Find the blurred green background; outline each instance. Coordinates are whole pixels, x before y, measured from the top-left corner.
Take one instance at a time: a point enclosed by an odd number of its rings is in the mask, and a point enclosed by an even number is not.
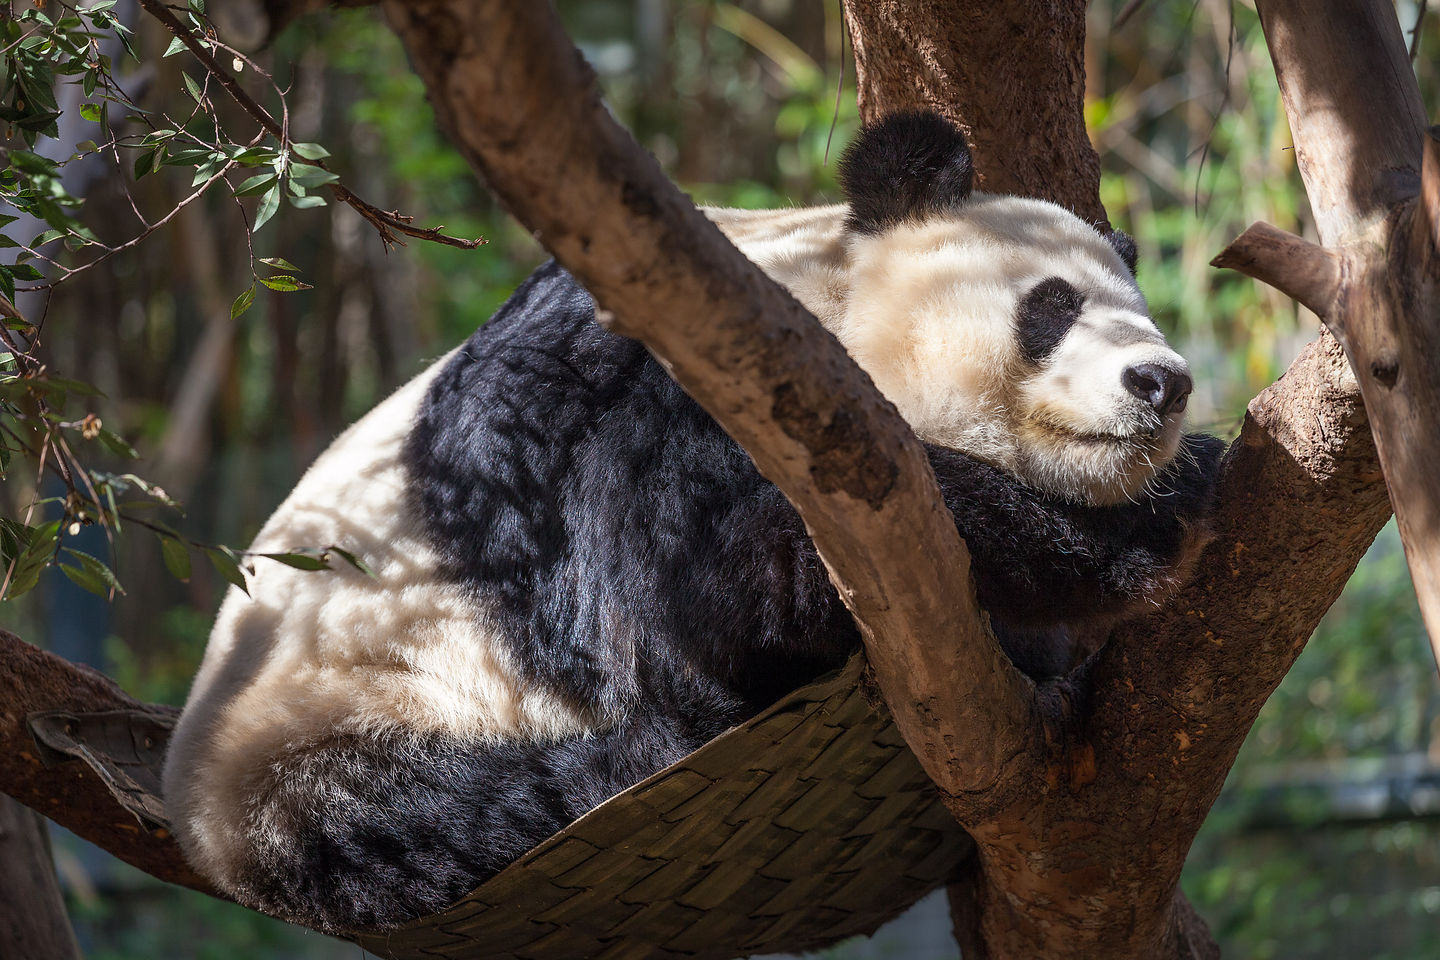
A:
[[[243,545],[327,441],[378,399],[476,328],[543,257],[537,243],[498,208],[436,132],[421,89],[392,34],[367,10],[316,14],[295,24],[255,57],[289,87],[293,138],[327,145],[345,182],[370,202],[490,243],[473,252],[414,242],[389,253],[351,209],[285,210],[255,238],[255,255],[292,260],[314,291],[281,295],[262,290],[252,311],[231,322],[229,302],[250,283],[250,258],[235,203],[217,191],[136,250],[59,288],[45,308],[49,351],[57,370],[98,385],[108,396],[95,410],[145,456],[140,470],[187,504],[186,533],[200,540]],[[1184,885],[1230,957],[1428,958],[1440,955],[1440,707],[1435,674],[1394,528],[1387,528],[1259,721],[1191,857]],[[1211,257],[1255,219],[1314,236],[1272,70],[1252,6],[1220,0],[1151,0],[1119,28],[1120,0],[1091,4],[1088,120],[1104,166],[1103,196],[1112,220],[1138,240],[1141,281],[1160,324],[1198,368],[1193,425],[1232,438],[1249,397],[1275,378],[1317,330],[1317,319],[1276,292],[1207,266]],[[834,161],[858,123],[838,3],[818,0],[571,0],[558,6],[601,78],[613,109],[697,202],[763,207],[835,199]],[[106,670],[138,697],[180,704],[225,584],[207,568],[183,584],[166,575],[156,541],[138,536],[118,541],[114,567],[128,592],[109,605],[55,575],[3,612],[5,625],[30,640]],[[68,839],[57,855],[86,955],[94,958],[356,956],[359,949],[149,880]],[[163,210],[188,193],[188,177],[151,175],[136,185],[98,166],[85,188],[85,221],[103,233],[128,217],[126,187],[147,210]],[[838,957],[955,955],[943,909],[931,904],[869,944],[830,951]],[[183,58],[159,59],[168,39],[151,23],[135,19],[149,99],[181,98]],[[1416,67],[1426,103],[1440,103],[1440,16],[1425,20]],[[5,516],[15,516],[33,493],[18,479],[0,488]],[[236,44],[255,43],[254,23],[234,13]],[[1418,5],[1401,1],[1397,11],[1408,32]]]

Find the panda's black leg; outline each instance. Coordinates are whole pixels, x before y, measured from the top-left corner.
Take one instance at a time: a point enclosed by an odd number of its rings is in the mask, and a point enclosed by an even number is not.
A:
[[[699,739],[668,718],[639,714],[609,730],[561,741],[481,744],[436,736],[340,736],[272,764],[273,785],[253,811],[257,827],[251,854],[233,893],[246,904],[317,929],[340,932],[387,927],[441,911],[538,844],[609,797],[697,748]]]

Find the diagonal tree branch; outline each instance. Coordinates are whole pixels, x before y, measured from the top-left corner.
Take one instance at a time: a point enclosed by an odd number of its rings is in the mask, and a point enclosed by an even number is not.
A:
[[[980,624],[969,579],[968,556],[937,489],[922,448],[902,419],[834,340],[799,304],[738,252],[673,185],[602,105],[592,72],[560,28],[550,4],[428,0],[384,5],[429,91],[443,128],[508,207],[593,294],[616,331],[640,339],[748,452],[798,508],[866,639],[871,665],[907,739],[937,782],[954,792],[988,788],[1015,764],[1040,762],[1033,686],[1013,668]]]

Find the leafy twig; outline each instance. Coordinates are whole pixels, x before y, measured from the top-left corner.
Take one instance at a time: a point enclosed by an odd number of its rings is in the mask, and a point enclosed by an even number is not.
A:
[[[213,41],[199,39],[160,0],[139,0],[140,6],[169,30],[232,97],[238,105],[288,150],[292,146],[287,129],[240,85],[237,77],[218,62],[206,45]],[[387,249],[394,243],[404,244],[396,234],[467,249],[473,249],[488,242],[483,238],[467,239],[444,234],[441,227],[421,228],[413,226],[413,217],[385,211],[364,201],[339,183],[333,183],[328,185],[338,201],[350,206],[375,227]],[[308,161],[325,170],[329,169],[321,159]]]

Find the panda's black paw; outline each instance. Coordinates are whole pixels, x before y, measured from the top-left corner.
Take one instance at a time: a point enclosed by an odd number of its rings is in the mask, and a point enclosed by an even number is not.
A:
[[[930,447],[931,462],[958,527],[971,552],[979,602],[995,620],[1018,630],[1111,622],[1163,601],[1185,579],[1209,536],[1207,520],[1213,512],[1216,480],[1224,443],[1206,435],[1185,436],[1178,455],[1132,502],[1100,507],[1063,500],[1037,492],[1003,471],[954,451]]]

